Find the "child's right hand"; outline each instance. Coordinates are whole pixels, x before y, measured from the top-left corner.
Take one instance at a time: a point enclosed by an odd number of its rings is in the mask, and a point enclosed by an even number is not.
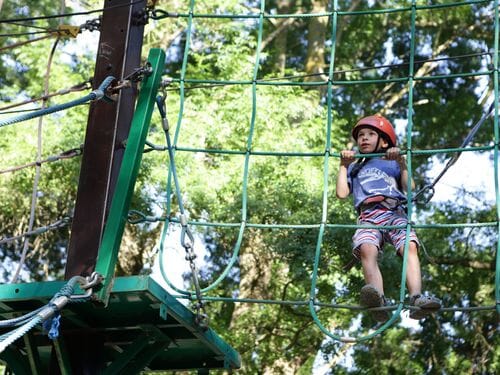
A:
[[[340,165],[346,167],[348,167],[351,163],[355,161],[355,159],[356,151],[352,150],[342,150],[340,153]]]

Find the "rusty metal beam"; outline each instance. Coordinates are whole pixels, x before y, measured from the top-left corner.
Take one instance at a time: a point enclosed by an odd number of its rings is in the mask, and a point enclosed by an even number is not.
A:
[[[132,88],[120,90],[116,102],[110,103],[101,100],[90,105],[79,183],[70,237],[65,275],[66,280],[76,275],[86,276],[92,273],[95,267],[99,247],[124,151],[123,145],[128,136],[137,94],[135,83]],[[112,76],[120,80],[139,68],[141,63],[141,53],[144,29],[144,13],[147,1],[119,0],[105,0],[101,24],[101,31],[92,86],[97,87],[106,77]]]

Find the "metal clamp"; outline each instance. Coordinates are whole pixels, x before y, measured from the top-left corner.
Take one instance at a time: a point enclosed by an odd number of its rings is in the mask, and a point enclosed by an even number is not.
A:
[[[93,292],[93,288],[101,284],[104,279],[103,276],[96,272],[94,272],[90,275],[85,278],[81,277],[77,280],[80,285],[80,288],[85,291],[85,294],[74,294],[68,297],[71,299],[76,299],[87,298],[91,296]]]

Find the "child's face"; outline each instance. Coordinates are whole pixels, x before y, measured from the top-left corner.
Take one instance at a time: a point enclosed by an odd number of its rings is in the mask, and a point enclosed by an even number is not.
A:
[[[383,148],[388,146],[387,142],[385,141],[383,137],[380,137],[378,133],[373,129],[369,127],[363,127],[358,131],[356,140],[358,148],[360,153],[374,153],[381,147]]]

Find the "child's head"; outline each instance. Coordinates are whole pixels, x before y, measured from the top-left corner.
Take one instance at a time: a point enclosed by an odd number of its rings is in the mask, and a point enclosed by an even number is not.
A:
[[[384,117],[380,115],[375,115],[361,118],[354,127],[352,131],[352,135],[358,146],[360,153],[373,153],[387,149],[396,146],[397,141],[394,129],[391,123]]]

